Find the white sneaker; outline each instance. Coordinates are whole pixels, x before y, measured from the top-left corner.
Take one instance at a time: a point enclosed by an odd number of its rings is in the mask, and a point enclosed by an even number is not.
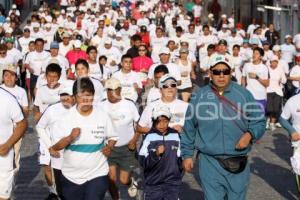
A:
[[[279,122],[274,125],[278,128],[282,128],[281,124]]]
[[[137,186],[137,182],[132,178],[131,183],[128,189],[128,193],[131,198],[132,198],[136,197],[138,190]]]
[[[266,124],[266,130],[269,130],[270,128],[270,123],[268,121]]]
[[[276,129],[276,125],[274,123],[270,123],[270,129],[271,131],[275,131]]]

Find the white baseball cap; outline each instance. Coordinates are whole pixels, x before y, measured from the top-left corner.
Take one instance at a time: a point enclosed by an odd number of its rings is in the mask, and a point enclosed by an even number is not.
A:
[[[278,45],[274,45],[272,49],[274,51],[280,51],[281,49],[282,48]]]
[[[104,42],[104,44],[111,44],[112,42],[113,41],[109,38],[106,38]]]
[[[109,89],[114,90],[121,87],[121,84],[119,80],[115,78],[112,78],[108,79],[105,83],[105,89]]]
[[[162,47],[159,52],[159,55],[164,54],[170,54],[170,52],[169,48],[165,47]]]
[[[227,16],[228,15],[224,14],[220,17],[223,18],[227,18]]]
[[[287,35],[286,34],[285,39],[292,38],[292,36],[291,35]]]
[[[74,44],[74,48],[81,48],[81,46],[82,44],[80,40],[75,40]]]
[[[218,64],[222,63],[226,65],[230,68],[232,68],[230,62],[229,64],[229,60],[223,55],[218,54],[214,54],[214,56],[213,54],[210,60],[210,68],[212,68]]]
[[[68,95],[73,95],[73,88],[69,86],[65,86],[67,87],[63,87],[63,88],[59,90],[59,95],[67,94]]]
[[[16,9],[17,8],[16,4],[13,4],[12,7],[12,9]]]
[[[209,15],[208,13],[208,18],[211,18],[209,19],[214,18],[214,16],[211,12]]]
[[[159,81],[159,88],[163,88],[164,84],[165,85],[168,80],[172,80],[173,82],[177,84],[177,82],[176,78],[170,75],[170,74],[166,74],[162,76]]]
[[[155,120],[157,120],[159,117],[164,116],[168,118],[169,120],[171,117],[171,112],[169,108],[170,107],[168,107],[165,105],[157,105],[159,106],[155,106],[152,112],[152,118]]]
[[[279,61],[279,59],[277,55],[272,55],[271,59],[269,60],[272,61]]]

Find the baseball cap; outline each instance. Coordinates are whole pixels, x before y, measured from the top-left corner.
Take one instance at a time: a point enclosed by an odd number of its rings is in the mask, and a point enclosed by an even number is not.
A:
[[[73,88],[68,86],[64,87],[63,88],[59,90],[59,95],[73,95]]]
[[[270,45],[270,44],[267,40],[263,40],[265,41],[262,41],[262,45]]]
[[[170,54],[170,52],[169,48],[165,47],[162,47],[159,52],[159,55],[164,54]]]
[[[254,38],[250,39],[249,43],[250,41],[250,44],[255,45],[259,45],[259,39],[257,38]]]
[[[147,32],[147,27],[145,26],[141,26],[141,32]]]
[[[227,24],[223,24],[222,27],[223,28],[228,28],[228,25]]]
[[[81,44],[82,44],[80,40],[75,40],[74,44],[74,48],[81,48]]]
[[[274,45],[272,49],[274,51],[280,51],[281,49],[282,48],[278,45]]]
[[[214,16],[211,12],[209,15],[208,13],[208,18],[210,18],[210,19],[214,17]]]
[[[40,26],[40,24],[36,22],[33,22],[32,25],[33,28],[39,28]]]
[[[218,45],[223,45],[227,46],[227,41],[223,39],[221,39],[218,43]]]
[[[51,24],[50,23],[46,23],[45,26],[45,28],[51,28]]]
[[[210,68],[212,68],[216,66],[218,64],[222,63],[226,65],[230,68],[231,68],[231,65],[228,60],[224,55],[216,54],[214,54],[211,59],[211,60],[210,64],[211,62]]]
[[[171,117],[171,112],[169,108],[170,107],[168,107],[165,105],[159,105],[155,107],[154,108],[152,112],[152,118],[155,120],[157,120],[159,117],[164,116],[168,118],[169,120]]]
[[[9,34],[13,33],[13,29],[9,27],[5,32],[7,33],[11,33]]]
[[[9,71],[15,73],[17,73],[17,69],[14,65],[10,64],[8,64],[8,66],[7,64],[3,70],[4,71]]]
[[[285,39],[292,38],[292,36],[291,35],[287,35],[286,34]]]
[[[273,54],[270,60],[271,61],[279,61],[279,60],[278,56],[274,55]]]
[[[107,38],[104,42],[104,44],[111,44],[112,42],[113,41],[109,38]]]
[[[70,36],[71,35],[67,32],[65,32],[62,34],[62,38],[69,38]]]
[[[122,37],[122,34],[119,32],[117,32],[116,35],[116,37]]]
[[[172,80],[173,82],[177,83],[177,80],[174,78],[176,77],[174,77],[169,74],[167,74],[163,75],[160,79],[159,84],[159,88],[161,88],[165,85],[168,80]]]
[[[13,4],[12,7],[12,9],[17,9],[17,8],[16,4]]]
[[[50,48],[51,49],[59,49],[59,43],[55,41],[53,41],[52,43],[51,41]]]
[[[186,48],[180,48],[179,53],[189,53],[189,50]]]
[[[66,14],[66,12],[63,8],[61,11],[61,14]]]
[[[7,43],[14,43],[14,39],[11,37],[6,37],[5,39],[4,37],[4,42]]]
[[[227,18],[227,16],[228,15],[225,14],[221,15],[221,18]]]
[[[108,79],[105,83],[105,89],[109,89],[114,90],[121,87],[121,84],[119,80],[115,78],[112,78]]]

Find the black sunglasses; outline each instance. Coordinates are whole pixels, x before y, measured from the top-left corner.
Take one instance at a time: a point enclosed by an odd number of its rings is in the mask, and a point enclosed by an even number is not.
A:
[[[231,73],[231,69],[220,70],[214,69],[210,71],[213,73],[211,74],[216,75],[222,75],[220,74],[226,75],[230,75]]]
[[[162,87],[163,89],[172,88],[176,88],[177,86],[177,84],[176,83],[172,83],[174,84],[164,85]]]

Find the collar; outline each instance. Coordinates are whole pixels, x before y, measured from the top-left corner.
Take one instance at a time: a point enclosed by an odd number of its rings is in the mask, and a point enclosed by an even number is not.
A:
[[[231,90],[233,86],[233,84],[231,80],[229,84],[226,88],[225,87],[224,93],[229,93]],[[218,91],[216,87],[212,82],[211,80],[209,83],[209,84],[211,88],[212,89],[218,92]]]

